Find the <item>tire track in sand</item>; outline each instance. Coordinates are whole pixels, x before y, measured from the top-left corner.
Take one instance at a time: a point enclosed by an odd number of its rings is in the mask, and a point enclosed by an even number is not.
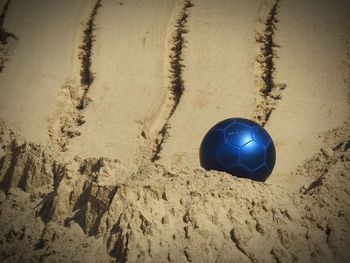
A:
[[[80,63],[78,59],[79,47],[83,30],[83,25],[88,19],[96,0],[85,1],[81,0],[74,1],[64,0],[60,1],[12,0],[6,12],[3,25],[6,31],[15,33],[21,41],[16,41],[8,37],[10,56],[5,65],[5,70],[1,73],[0,84],[0,117],[9,122],[22,131],[25,137],[34,142],[49,146],[53,145],[52,141],[49,136],[48,129],[53,122],[58,134],[59,125],[55,125],[61,117],[57,104],[65,105],[70,103],[69,99],[65,100],[60,94],[67,79],[72,84],[79,86],[79,77]],[[0,0],[0,13],[8,0]],[[53,146],[58,149],[57,145]]]
[[[151,161],[154,162],[160,158],[160,153],[162,149],[162,145],[168,134],[169,125],[169,121],[172,116],[177,108],[184,90],[184,82],[182,76],[183,66],[183,58],[182,51],[184,47],[185,41],[184,34],[188,33],[188,29],[186,29],[187,22],[188,16],[188,9],[194,6],[193,5],[190,0],[186,0],[180,12],[178,19],[176,20],[175,29],[172,39],[172,45],[170,51],[170,79],[168,97],[167,95],[166,101],[170,100],[171,102],[170,107],[167,107],[167,116],[163,126],[158,133],[157,138],[153,139],[153,144],[151,147],[152,152],[151,157]],[[145,133],[142,134],[145,136]]]
[[[11,45],[12,44],[7,41],[10,39],[14,40],[18,40],[18,38],[14,33],[6,31],[4,27],[4,23],[6,16],[7,13],[12,0],[7,0],[4,5],[2,10],[0,14],[0,73],[3,71],[6,61],[8,61],[8,57],[10,52]]]
[[[78,108],[80,111],[86,107],[87,99],[87,94],[90,87],[93,81],[93,74],[91,71],[91,67],[92,61],[91,57],[92,53],[93,43],[95,40],[94,34],[95,26],[95,19],[98,10],[101,6],[101,0],[97,0],[97,1],[91,13],[90,18],[86,24],[86,27],[84,31],[84,35],[83,44],[80,46],[81,52],[79,57],[81,61],[81,70],[80,74],[81,78],[81,83],[84,87],[84,92],[82,97],[80,101],[80,104]]]
[[[79,128],[81,135],[70,141],[65,157],[78,155],[83,158],[97,156],[102,156],[118,160],[137,170],[138,165],[144,162],[151,162],[153,143],[168,117],[172,107],[173,95],[168,92],[170,69],[169,56],[171,35],[173,27],[180,11],[183,7],[184,0],[178,1],[167,1],[159,0],[151,2],[126,1],[122,4],[111,0],[104,0],[95,21],[99,26],[95,33],[98,40],[94,43],[91,70],[96,74],[88,93],[89,106],[84,109],[85,124]]]
[[[278,14],[278,10],[280,6],[280,0],[276,0],[269,11],[262,8],[263,17],[267,11],[268,13],[264,22],[260,17],[257,26],[256,42],[257,44],[257,55],[255,64],[256,86],[258,88],[259,96],[256,101],[257,105],[253,115],[254,120],[263,126],[268,122],[271,114],[276,108],[277,101],[281,99],[282,95],[282,91],[286,88],[286,85],[281,83],[276,83],[274,78],[275,66],[275,59],[278,58],[276,49],[281,47],[275,42],[275,32],[277,29],[277,24],[279,21]]]
[[[334,2],[320,2],[316,0],[307,1],[298,0],[294,1],[284,1],[278,12],[281,19],[275,32],[275,38],[282,47],[278,51],[280,58],[274,61],[277,69],[274,73],[274,80],[286,82],[289,87],[283,92],[284,98],[278,102],[278,110],[274,111],[265,126],[274,140],[278,156],[274,171],[268,182],[285,187],[292,191],[310,183],[311,179],[308,172],[301,173],[296,176],[295,172],[299,166],[312,157],[315,152],[319,152],[324,146],[322,134],[328,131],[341,126],[349,117],[349,105],[347,99],[348,92],[345,80],[346,65],[344,59],[348,50],[344,38],[347,28],[350,6],[348,1],[338,0]]]
[[[5,30],[4,25],[4,21],[8,10],[12,0],[7,0],[7,1],[4,5],[2,11],[0,15],[0,41],[2,44],[6,44],[7,43],[7,39],[11,37],[11,38],[16,39],[17,39],[17,37],[14,33],[8,32]]]
[[[176,111],[169,121],[169,138],[163,142],[160,158],[157,162],[167,166],[195,168],[199,167],[198,154],[200,143],[206,132],[218,121],[235,116],[239,116],[250,119],[256,106],[256,92],[254,80],[254,63],[256,56],[256,44],[255,40],[256,34],[257,17],[259,16],[261,1],[220,1],[220,5],[210,0],[197,1],[191,0],[195,7],[190,10],[190,18],[187,22],[191,32],[185,36],[188,47],[182,52],[185,60],[185,67],[182,75],[186,88]]]
[[[71,139],[82,134],[77,128],[85,123],[83,111],[87,106],[89,100],[87,96],[88,92],[93,81],[93,74],[91,71],[93,42],[95,41],[94,31],[96,26],[94,21],[98,11],[99,7],[101,7],[101,0],[97,0],[91,12],[88,20],[85,25],[85,28],[83,32],[83,37],[82,44],[79,46],[80,52],[78,57],[81,63],[80,76],[80,86],[75,84],[73,81],[67,81],[62,87],[59,96],[59,100],[57,110],[50,120],[49,131],[49,135],[54,146],[58,146],[59,150],[63,152],[67,151],[70,139]]]

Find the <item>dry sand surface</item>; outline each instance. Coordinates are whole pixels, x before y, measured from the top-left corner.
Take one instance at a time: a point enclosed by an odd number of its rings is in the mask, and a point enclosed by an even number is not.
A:
[[[0,262],[336,262],[350,262],[350,5],[349,1],[303,0],[151,0],[78,0],[72,1],[0,0]],[[229,117],[243,117],[257,121],[265,127],[274,140],[277,152],[276,166],[268,180],[263,183],[238,178],[222,172],[202,170],[198,158],[199,146],[204,135],[215,123]]]

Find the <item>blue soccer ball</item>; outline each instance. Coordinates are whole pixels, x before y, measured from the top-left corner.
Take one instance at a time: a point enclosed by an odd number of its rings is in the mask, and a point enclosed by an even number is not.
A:
[[[276,153],[274,144],[270,136],[265,129],[258,124],[248,119],[236,118],[230,118],[218,123],[210,129],[203,139],[200,148],[200,163],[203,168],[207,170],[214,170],[223,171],[235,176],[252,179],[258,181],[265,181],[271,173],[275,165]]]

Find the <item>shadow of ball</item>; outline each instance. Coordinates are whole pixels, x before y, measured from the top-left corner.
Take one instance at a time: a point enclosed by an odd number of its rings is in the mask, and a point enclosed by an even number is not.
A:
[[[238,177],[248,178],[257,181],[265,181],[270,175],[274,167],[276,158],[276,153],[274,144],[270,136],[264,128],[258,124],[250,120],[241,118],[229,118],[218,123],[210,129],[203,139],[200,148],[200,163],[203,168],[207,170],[212,170],[223,171]]]

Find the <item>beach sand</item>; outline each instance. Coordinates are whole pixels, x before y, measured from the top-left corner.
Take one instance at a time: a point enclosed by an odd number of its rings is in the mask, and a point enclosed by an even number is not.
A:
[[[0,260],[4,262],[328,262],[350,262],[350,5],[348,1],[288,0],[219,0],[120,0],[76,1],[0,0]],[[229,117],[241,117],[254,120],[264,126],[276,143],[277,161],[271,176],[263,183],[240,178],[221,172],[203,170],[199,162],[199,146],[205,134],[216,123]]]

